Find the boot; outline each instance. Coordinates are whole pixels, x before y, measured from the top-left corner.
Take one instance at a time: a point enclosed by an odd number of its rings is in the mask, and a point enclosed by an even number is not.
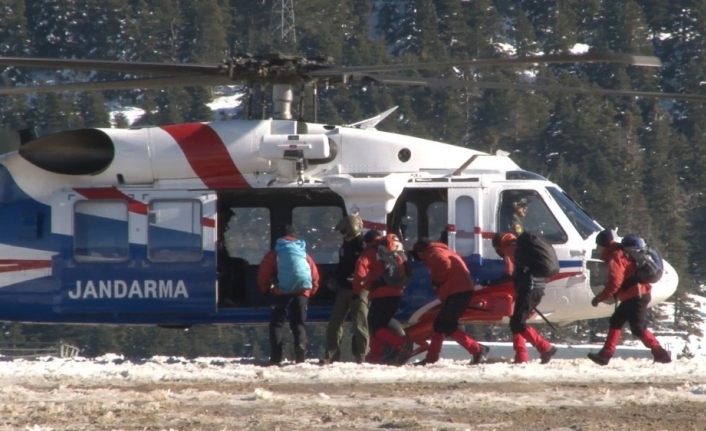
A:
[[[473,365],[477,364],[484,359],[490,349],[486,347],[479,344],[464,332],[460,329],[456,329],[451,335],[451,338],[457,343],[469,352],[472,356],[471,364]]]
[[[605,357],[602,350],[597,353],[592,352],[587,355],[588,359],[599,365],[604,366],[608,364],[610,360],[610,357]]]
[[[423,365],[436,363],[439,359],[445,336],[444,334],[438,332],[434,332],[431,339],[430,345],[427,352],[426,357],[423,361],[419,361],[425,364],[416,363],[415,365]]]
[[[397,355],[393,363],[400,366],[405,365],[409,359],[414,349],[414,342],[410,340],[406,340],[404,345],[398,350]]]
[[[541,353],[540,357],[541,361],[539,362],[542,364],[547,364],[558,351],[558,349],[554,346],[550,346],[549,350],[543,353]]]
[[[652,351],[654,359],[654,362],[659,363],[667,364],[672,362],[671,355],[671,353],[667,350],[661,347],[659,347],[656,351],[654,350]]]
[[[305,362],[306,354],[306,350],[300,347],[295,347],[295,363],[301,363]]]
[[[526,347],[526,341],[521,334],[513,334],[513,348],[515,352],[515,356],[514,363],[516,364],[525,363],[529,362],[529,356]]]
[[[480,350],[475,354],[473,356],[471,360],[470,365],[476,365],[480,363],[486,359],[490,349],[489,347],[481,344],[479,344]]]
[[[543,338],[535,329],[527,325],[526,328],[522,334],[523,337],[542,355],[550,351],[551,347],[552,347],[550,343]]]
[[[666,350],[660,345],[658,341],[654,336],[648,329],[644,329],[639,337],[645,346],[651,349],[655,362],[660,363],[671,363],[671,356],[670,352]]]
[[[621,336],[621,329],[614,328],[610,328],[603,347],[598,353],[589,353],[588,358],[597,364],[604,366],[608,364],[614,353],[618,342]]]

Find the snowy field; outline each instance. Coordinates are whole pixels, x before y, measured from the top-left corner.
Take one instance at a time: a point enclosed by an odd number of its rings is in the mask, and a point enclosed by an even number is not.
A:
[[[132,363],[118,356],[110,355],[90,360],[82,358],[62,359],[48,357],[29,360],[7,358],[0,362],[0,430],[214,430],[403,429],[436,430],[706,430],[706,361],[700,355],[694,359],[680,359],[669,365],[654,364],[648,359],[617,359],[602,368],[585,359],[559,359],[543,366],[536,361],[522,366],[496,362],[471,367],[464,361],[446,359],[427,367],[393,367],[347,363],[319,367],[313,359],[306,363],[281,367],[263,367],[247,359],[219,358],[194,359],[158,357]]]

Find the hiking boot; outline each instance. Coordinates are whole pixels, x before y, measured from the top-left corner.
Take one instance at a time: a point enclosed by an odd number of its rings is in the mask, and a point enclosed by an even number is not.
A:
[[[600,352],[598,353],[590,353],[586,356],[595,363],[602,366],[608,365],[610,358],[606,358],[606,357],[600,354]]]
[[[385,345],[382,354],[378,363],[385,365],[390,365],[396,362],[400,351],[395,350],[391,345]]]
[[[486,359],[490,349],[489,347],[481,344],[479,344],[480,349],[478,353],[474,354],[471,360],[470,365],[476,365],[480,363]]]
[[[549,350],[545,352],[540,355],[541,360],[540,364],[546,364],[550,362],[552,358],[558,351],[558,350],[555,346],[551,346]]]
[[[414,342],[410,340],[407,340],[403,347],[399,350],[396,361],[397,365],[405,365],[409,359],[414,348]]]
[[[325,358],[323,358],[319,360],[318,365],[321,366],[331,365],[334,361],[331,359]]]
[[[278,367],[283,365],[283,361],[282,360],[278,360],[280,361],[270,359],[267,363],[264,364],[264,366],[269,367],[278,366]]]
[[[671,356],[670,352],[664,349],[661,349],[661,350],[654,354],[654,362],[657,363],[667,364],[672,362]]]
[[[433,364],[437,362],[438,361],[432,361],[425,359],[423,359],[412,364],[412,365],[417,366],[424,366]]]

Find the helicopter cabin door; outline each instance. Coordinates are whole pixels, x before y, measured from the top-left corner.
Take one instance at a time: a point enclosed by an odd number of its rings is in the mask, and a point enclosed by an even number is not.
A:
[[[448,188],[448,223],[447,230],[449,247],[457,252],[466,262],[472,274],[479,272],[473,270],[480,267],[480,248],[482,244],[482,215],[483,201],[482,188]]]
[[[158,191],[146,189],[87,188],[60,191],[52,197],[52,230],[64,243],[62,250],[53,260],[53,274],[58,283],[55,310],[60,313],[79,314],[107,313],[114,316],[142,314],[149,314],[161,321],[168,321],[169,316],[189,314],[210,314],[216,311],[216,271],[214,247],[215,229],[215,195],[207,192],[185,191]]]

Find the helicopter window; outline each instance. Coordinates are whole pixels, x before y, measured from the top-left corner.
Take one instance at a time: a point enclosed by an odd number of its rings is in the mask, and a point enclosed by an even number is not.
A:
[[[461,196],[456,199],[455,206],[455,224],[456,228],[455,245],[455,251],[463,256],[469,256],[475,252],[475,202],[470,196]]]
[[[601,230],[597,223],[592,218],[581,206],[570,198],[567,194],[555,187],[547,187],[547,189],[569,220],[579,233],[584,240],[592,234]]]
[[[249,262],[255,263],[259,262],[262,258],[270,249],[270,213],[269,209],[262,207],[239,207],[233,209],[233,214],[229,220],[223,221],[227,224],[223,235],[224,243],[230,257],[237,257]]]
[[[447,203],[438,201],[430,204],[427,210],[428,221],[429,225],[429,234],[430,238],[435,238],[447,229],[448,221],[448,212]]]
[[[419,223],[418,209],[416,204],[409,202],[405,203],[405,214],[399,228],[402,228],[402,236],[404,237],[405,249],[411,250],[419,237],[418,229]]]
[[[128,229],[128,209],[126,201],[92,200],[83,200],[77,202],[74,208],[74,256],[78,262],[106,262],[123,261],[127,259],[129,250]]]
[[[300,238],[305,240],[307,244],[307,251],[317,264],[334,264],[338,262],[341,237],[334,229],[339,220],[343,217],[343,210],[337,206],[302,206],[293,208],[292,215],[292,224]]]
[[[563,244],[568,240],[568,236],[537,192],[533,190],[507,190],[502,192],[500,202],[500,210],[498,214],[498,232],[507,232],[520,233],[524,231],[529,231],[544,238],[553,244]]]
[[[154,200],[149,203],[148,230],[148,257],[151,261],[160,262],[180,262],[199,261],[202,257],[203,252],[202,245],[202,213],[201,202],[197,200]]]

